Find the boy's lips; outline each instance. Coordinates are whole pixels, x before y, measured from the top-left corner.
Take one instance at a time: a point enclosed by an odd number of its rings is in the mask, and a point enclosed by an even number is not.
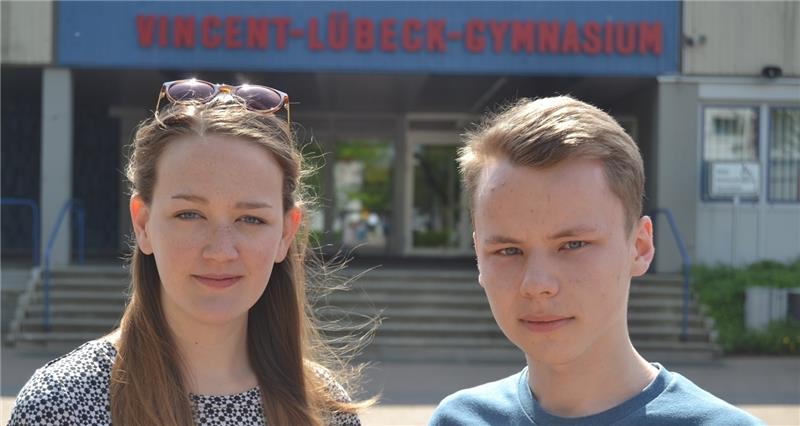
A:
[[[553,315],[525,315],[527,316],[520,317],[518,321],[528,330],[534,332],[547,332],[554,331],[570,323],[574,320],[574,317]]]
[[[214,288],[226,288],[231,286],[235,284],[240,280],[242,276],[237,275],[215,274],[208,274],[204,275],[192,275],[192,277],[202,284]]]

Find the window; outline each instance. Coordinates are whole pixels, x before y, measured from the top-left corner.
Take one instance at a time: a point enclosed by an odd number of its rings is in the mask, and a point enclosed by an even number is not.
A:
[[[768,200],[776,202],[800,202],[800,108],[770,108],[769,157]]]
[[[754,184],[758,186],[757,182],[758,176],[750,172],[753,164],[759,162],[758,149],[758,109],[751,107],[715,107],[703,108],[703,155],[704,199],[711,200],[729,200],[733,197],[729,195],[720,195],[719,188],[724,187],[735,191],[737,186],[747,186],[747,182],[739,185],[740,176],[749,176],[755,180]],[[742,174],[737,171],[733,174],[730,167],[722,167],[729,165],[742,165]],[[753,201],[758,197],[750,196],[742,198]],[[716,180],[715,176],[722,176],[728,181]]]

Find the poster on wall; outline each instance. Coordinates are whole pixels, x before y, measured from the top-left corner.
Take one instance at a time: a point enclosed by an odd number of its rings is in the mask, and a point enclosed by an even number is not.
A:
[[[758,196],[760,185],[760,165],[756,162],[712,162],[711,167],[710,192],[713,197],[751,197]]]

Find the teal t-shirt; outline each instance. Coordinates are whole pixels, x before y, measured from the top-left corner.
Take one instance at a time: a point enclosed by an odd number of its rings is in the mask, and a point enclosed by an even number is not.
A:
[[[544,426],[559,425],[581,426],[610,425],[622,426],[633,425],[715,425],[724,426],[765,424],[756,418],[705,391],[680,374],[670,372],[660,364],[652,363],[659,371],[655,379],[639,394],[617,406],[603,412],[585,417],[573,418],[557,417],[546,412],[534,398],[528,384],[528,371],[527,367],[520,372],[502,380],[459,391],[445,398],[433,413],[429,426],[465,425],[473,426],[490,425],[540,425]]]

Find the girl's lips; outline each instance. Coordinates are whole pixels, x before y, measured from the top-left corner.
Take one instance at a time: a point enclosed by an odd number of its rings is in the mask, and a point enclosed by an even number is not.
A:
[[[519,322],[530,331],[540,333],[549,332],[554,331],[568,324],[575,319],[572,317],[560,317],[549,316],[545,317],[527,317],[519,319]]]
[[[192,275],[200,283],[209,287],[221,289],[222,288],[226,288],[234,285],[240,280],[241,276],[222,276],[218,277],[210,276]]]

